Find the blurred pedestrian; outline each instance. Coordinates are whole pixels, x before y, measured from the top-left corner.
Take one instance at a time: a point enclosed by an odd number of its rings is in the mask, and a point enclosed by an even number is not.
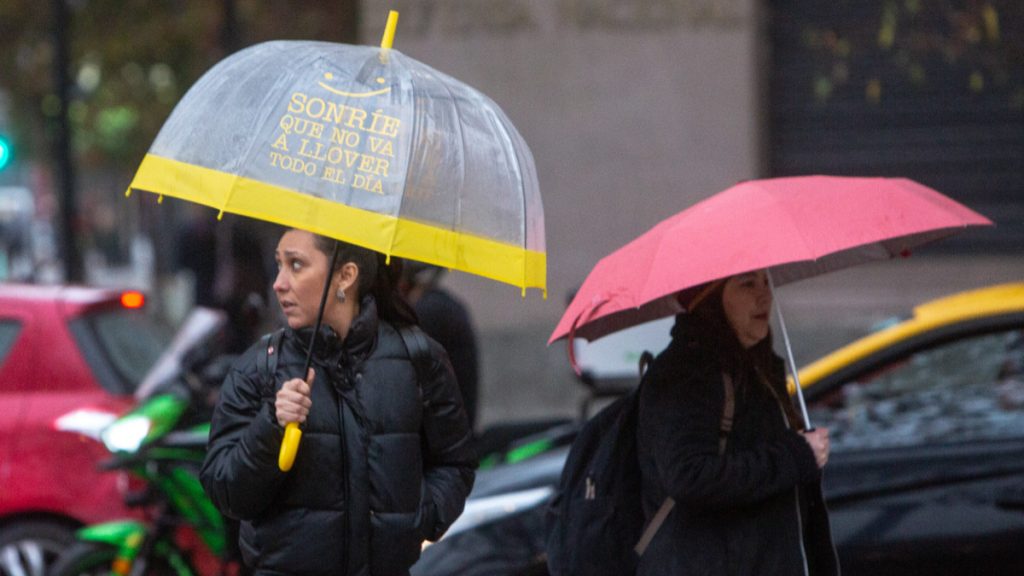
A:
[[[246,350],[267,328],[267,288],[272,274],[263,233],[269,225],[252,219],[239,218],[231,223],[226,239],[227,262],[219,261],[214,289],[219,305],[228,314],[229,322],[226,332],[226,349],[228,353],[239,354]]]
[[[478,406],[478,367],[477,344],[475,330],[467,307],[447,290],[439,285],[445,270],[440,267],[413,261],[405,262],[400,285],[400,291],[414,308],[421,327],[447,351],[453,367],[471,426],[476,427]]]
[[[177,229],[175,241],[176,251],[175,270],[186,270],[192,275],[192,300],[194,305],[211,308],[220,307],[213,288],[217,270],[215,219],[205,212],[206,208],[195,204],[186,204],[187,209],[184,223]]]
[[[241,354],[257,337],[268,329],[267,299],[271,265],[267,257],[268,223],[228,215],[222,222],[214,218],[216,212],[197,204],[186,204],[187,210],[184,223],[177,231],[175,241],[176,255],[174,270],[188,270],[193,282],[192,304],[222,310],[227,314],[228,321],[224,332],[224,352],[231,354]]]
[[[423,540],[438,539],[460,513],[473,483],[475,460],[470,447],[471,434],[450,365],[441,346],[427,338],[429,355],[419,371],[400,331],[415,324],[415,316],[396,290],[395,264],[386,265],[383,255],[341,242],[337,265],[329,271],[334,241],[292,228],[282,235],[275,253],[279,270],[273,287],[288,326],[243,353],[226,379],[212,422],[208,453],[201,472],[202,483],[216,505],[228,516],[242,519],[240,542],[244,558],[257,574],[307,574],[405,576],[419,556]],[[292,470],[283,473],[277,466],[284,427],[291,422],[303,423],[304,435]],[[332,279],[321,332],[317,335],[311,370],[300,378],[327,275]]]
[[[677,317],[670,345],[654,360],[641,391],[637,436],[645,517],[649,523],[670,497],[675,503],[640,560],[638,574],[642,576],[692,574],[739,575],[837,575],[839,569],[820,485],[822,471],[830,455],[827,429],[807,430],[788,396],[783,362],[773,351],[769,324],[772,296],[765,271],[742,274],[683,291],[678,298],[686,311]]]

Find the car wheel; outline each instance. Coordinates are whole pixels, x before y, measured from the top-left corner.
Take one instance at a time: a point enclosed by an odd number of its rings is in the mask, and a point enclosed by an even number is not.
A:
[[[70,527],[53,522],[36,520],[13,523],[0,529],[0,574],[7,576],[45,576],[49,567],[53,564],[59,554],[74,542],[74,530]]]

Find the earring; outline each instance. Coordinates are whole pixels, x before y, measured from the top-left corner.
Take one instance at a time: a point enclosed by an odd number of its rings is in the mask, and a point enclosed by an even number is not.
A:
[[[344,289],[339,287],[337,290],[336,295],[337,300],[341,303],[345,303],[346,299],[346,295]]]

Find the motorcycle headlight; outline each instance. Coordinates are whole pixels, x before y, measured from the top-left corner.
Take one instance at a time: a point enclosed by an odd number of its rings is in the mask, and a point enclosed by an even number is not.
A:
[[[137,415],[130,415],[117,420],[101,432],[101,439],[109,451],[133,453],[137,451],[147,436],[152,426],[151,420],[145,416]]]

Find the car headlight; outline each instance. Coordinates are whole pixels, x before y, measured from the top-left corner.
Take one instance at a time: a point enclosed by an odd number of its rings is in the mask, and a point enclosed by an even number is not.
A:
[[[468,500],[462,514],[451,526],[442,538],[447,538],[460,533],[534,507],[548,500],[554,492],[554,487],[547,486],[500,495]],[[429,546],[430,542],[425,542],[423,548]]]
[[[101,432],[101,439],[109,451],[133,453],[137,451],[147,436],[152,426],[151,420],[145,416],[137,415],[128,415],[116,421]]]
[[[102,431],[117,419],[117,415],[105,410],[89,408],[80,408],[62,415],[54,421],[53,426],[55,430],[80,434],[99,441]]]

